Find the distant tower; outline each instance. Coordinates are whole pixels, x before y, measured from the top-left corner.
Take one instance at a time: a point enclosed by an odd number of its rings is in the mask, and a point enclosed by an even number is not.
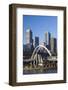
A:
[[[57,53],[57,42],[56,38],[51,37],[51,52],[53,53]]]
[[[35,46],[36,48],[39,44],[39,37],[36,36],[35,39]]]
[[[46,32],[45,35],[45,40],[46,46],[50,51],[50,40],[51,36],[49,32]]]
[[[33,44],[32,33],[31,29],[30,28],[26,30],[26,44],[28,44],[32,45]]]

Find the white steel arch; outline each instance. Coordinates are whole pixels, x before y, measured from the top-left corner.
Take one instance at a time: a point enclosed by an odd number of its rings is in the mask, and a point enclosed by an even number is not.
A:
[[[48,53],[51,57],[51,54],[49,50],[44,46],[42,45],[38,45],[34,50],[32,54],[31,59],[32,59],[37,49],[40,47],[44,48]]]

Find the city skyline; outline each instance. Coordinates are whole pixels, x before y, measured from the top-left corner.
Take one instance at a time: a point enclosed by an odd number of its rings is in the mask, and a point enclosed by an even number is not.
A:
[[[45,33],[47,32],[51,33],[51,35],[55,38],[57,38],[57,16],[34,16],[30,15],[28,16],[24,15],[23,18],[23,23],[24,21],[23,27],[24,31],[23,29],[23,36],[24,40],[23,38],[24,44],[26,43],[26,39],[25,35],[26,37],[26,32],[28,28],[31,29],[31,30],[33,34],[33,38],[34,40],[36,36],[40,38],[39,39],[40,43],[44,41],[45,41]],[[40,27],[40,25],[41,25],[41,26]],[[47,30],[46,31],[46,29],[47,29]]]

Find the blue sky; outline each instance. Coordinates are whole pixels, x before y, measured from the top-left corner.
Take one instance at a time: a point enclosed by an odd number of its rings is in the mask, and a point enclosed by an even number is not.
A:
[[[25,42],[25,37],[26,39],[25,35],[26,37],[26,31],[28,28],[32,28],[31,29],[33,33],[33,38],[34,40],[35,36],[39,36],[39,40],[40,42],[44,42],[45,40],[45,32],[49,32],[53,35],[52,36],[57,38],[57,16],[42,16],[28,15],[24,15],[23,18],[23,28],[24,32],[23,30],[24,44]]]

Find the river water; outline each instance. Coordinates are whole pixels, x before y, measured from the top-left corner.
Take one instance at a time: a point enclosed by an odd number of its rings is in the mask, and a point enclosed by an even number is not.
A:
[[[39,69],[35,70],[37,69],[27,70],[23,70],[23,74],[25,75],[32,74],[40,74],[53,73],[57,73],[57,69],[56,68],[48,69],[44,69],[40,68],[42,69]]]

